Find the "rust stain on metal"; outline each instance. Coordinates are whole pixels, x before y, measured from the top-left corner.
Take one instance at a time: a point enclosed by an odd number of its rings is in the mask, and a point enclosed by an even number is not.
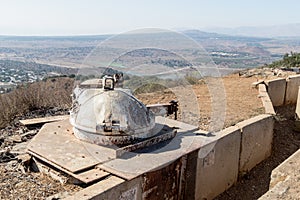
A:
[[[108,173],[100,169],[94,168],[96,169],[93,169],[83,172],[82,173],[73,175],[73,177],[79,180],[84,183],[88,184],[88,183],[96,181],[104,178],[110,175],[110,173]]]
[[[174,114],[174,119],[177,120],[178,105],[178,101],[174,100],[173,100],[166,104],[153,104],[147,105],[147,109],[151,111],[156,115],[158,116],[162,116],[166,115],[168,116]]]
[[[181,172],[182,166],[182,159],[177,160],[171,164],[163,168],[156,171],[149,172],[143,175],[143,182],[142,186],[143,192],[143,199],[148,200],[146,199],[152,200],[171,199],[175,200],[180,198],[180,194],[182,174]]]
[[[117,149],[116,152],[117,157],[121,157],[125,152],[129,152],[134,151],[138,149],[139,149],[151,146],[156,144],[170,139],[175,137],[177,132],[177,130],[172,130],[172,131],[159,135],[155,137],[153,137],[149,139],[143,140],[145,141],[140,142],[130,145]]]

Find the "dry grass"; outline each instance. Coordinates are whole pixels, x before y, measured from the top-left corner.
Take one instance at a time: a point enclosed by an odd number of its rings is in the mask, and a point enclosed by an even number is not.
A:
[[[263,106],[261,101],[258,97],[258,90],[251,87],[251,84],[258,80],[254,77],[247,78],[239,77],[238,74],[233,74],[222,78],[222,83],[224,86],[225,91],[226,99],[222,105],[225,106],[225,122],[224,127],[228,127],[246,119],[248,119],[264,112]],[[193,124],[199,126],[203,130],[208,130],[211,121],[212,109],[212,97],[210,93],[209,89],[206,84],[197,84],[192,86],[193,94],[183,88],[179,93],[180,95],[188,97],[186,101],[180,103],[182,109],[187,109],[191,111],[198,109],[200,110],[200,118],[193,121],[188,121]],[[166,103],[173,99],[179,99],[176,95],[170,91],[161,92],[146,94],[140,94],[136,96],[146,104]],[[191,105],[192,102],[189,102],[188,98],[195,98],[196,95],[198,105],[194,104]],[[182,122],[187,120],[183,117],[182,117]]]
[[[7,94],[0,95],[0,127],[5,127],[17,116],[23,115],[24,113],[38,109],[45,109],[53,107],[65,108],[69,108],[71,105],[71,96],[73,85],[73,80],[69,78],[53,78],[47,80],[21,86],[15,90]]]
[[[66,108],[70,108],[71,104],[71,95],[74,83],[72,79],[66,78],[56,78],[24,86],[10,93],[4,95],[0,95],[0,127],[4,127],[17,116],[24,115],[26,112],[38,109],[45,109],[53,107]],[[173,91],[177,91],[177,96],[169,90],[148,93],[138,94],[137,97],[146,104],[162,103],[166,103],[173,99],[178,99],[178,95],[181,96],[179,115],[179,120],[199,126],[202,130],[208,130],[211,121],[212,109],[212,99],[209,89],[206,84],[202,80],[202,83],[193,85],[191,89],[189,90],[185,88],[172,88]],[[264,112],[261,101],[258,97],[258,93],[257,89],[251,87],[251,83],[252,83],[258,80],[253,77],[245,78],[239,77],[236,73],[222,78],[222,84],[224,85],[226,100],[222,105],[226,107],[225,118],[225,127],[233,125],[240,121],[247,119]],[[194,114],[193,111],[197,110],[199,105],[200,117]],[[181,110],[192,113],[183,116]],[[191,99],[195,99],[196,96],[196,100],[192,103]]]

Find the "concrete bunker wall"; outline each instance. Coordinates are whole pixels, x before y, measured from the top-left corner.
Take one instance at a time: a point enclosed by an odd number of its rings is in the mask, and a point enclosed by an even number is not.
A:
[[[273,116],[268,114],[263,114],[220,131],[217,135],[215,139],[203,144],[195,145],[184,155],[165,166],[159,166],[157,170],[150,171],[136,178],[130,180],[126,180],[113,176],[105,180],[110,187],[106,187],[102,186],[101,182],[84,189],[68,199],[75,199],[79,197],[83,199],[166,199],[212,199],[226,190],[238,181],[238,177],[242,175],[269,156],[271,152],[271,148],[273,132]],[[195,136],[199,138],[205,136]]]
[[[300,149],[295,152],[288,158],[274,169],[272,171],[270,179],[269,190],[263,195],[259,198],[260,200],[267,199],[299,199],[299,181],[300,177],[299,173],[300,153]],[[298,88],[298,94],[296,107],[295,114],[296,114],[295,119],[295,123],[294,130],[298,132],[300,131],[299,127],[300,121],[300,85]]]
[[[290,76],[285,79],[284,78],[280,78],[273,80],[266,81],[267,89],[267,91],[269,95],[272,102],[273,106],[278,106],[290,104],[296,104],[297,102],[298,93],[298,89],[300,85],[300,75],[292,75],[294,76]]]
[[[269,157],[271,153],[272,146],[275,112],[273,106],[279,106],[287,104],[293,104],[297,102],[298,91],[300,84],[300,75],[295,76],[291,76],[286,79],[282,79],[271,80],[258,85],[259,95],[265,109],[265,114],[257,116],[220,131],[214,139],[203,143],[193,144],[192,148],[187,151],[176,159],[165,165],[159,166],[154,170],[149,171],[138,177],[128,180],[123,179],[113,175],[109,178],[105,180],[110,187],[101,186],[102,182],[95,184],[80,191],[67,199],[77,199],[78,196],[82,199],[182,199],[212,199],[226,190],[238,181],[238,178],[246,173],[262,161]],[[206,137],[204,136],[194,136],[197,137]]]

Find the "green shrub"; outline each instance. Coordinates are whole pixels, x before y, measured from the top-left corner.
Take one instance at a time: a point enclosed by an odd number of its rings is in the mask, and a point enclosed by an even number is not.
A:
[[[300,67],[300,53],[293,52],[289,53],[291,54],[287,53],[284,55],[282,60],[276,61],[266,66],[273,68],[281,68],[279,67],[291,68]]]

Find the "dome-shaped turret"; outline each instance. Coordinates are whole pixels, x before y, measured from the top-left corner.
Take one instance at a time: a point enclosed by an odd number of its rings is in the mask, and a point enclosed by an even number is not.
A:
[[[147,109],[145,105],[135,98],[129,91],[118,88],[114,88],[114,80],[110,77],[104,77],[103,80],[102,87],[99,87],[101,84],[100,80],[89,81],[89,84],[83,83],[79,87],[75,88],[73,96],[73,106],[71,113],[70,121],[74,128],[74,135],[80,139],[97,144],[111,145],[112,144],[127,144],[139,138],[146,138],[153,135],[153,129],[155,125],[155,118],[153,113]],[[88,84],[91,87],[87,87]]]

